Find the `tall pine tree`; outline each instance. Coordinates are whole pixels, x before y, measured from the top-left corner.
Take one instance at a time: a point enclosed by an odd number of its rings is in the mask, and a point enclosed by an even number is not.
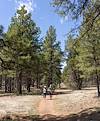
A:
[[[60,83],[61,79],[61,66],[62,52],[61,53],[60,43],[56,41],[56,29],[52,26],[50,26],[48,31],[47,32],[43,45],[44,58],[45,62],[45,67],[44,78],[48,86],[52,83],[54,85],[58,85],[56,84]]]

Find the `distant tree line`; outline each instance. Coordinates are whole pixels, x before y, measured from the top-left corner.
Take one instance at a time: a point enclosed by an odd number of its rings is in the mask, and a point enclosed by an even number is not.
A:
[[[4,33],[3,28],[3,26],[0,26],[0,90],[4,89],[6,93],[7,92],[14,92],[22,95],[22,91],[24,87],[29,93],[31,90],[30,88],[35,86],[39,88],[44,84],[48,86],[52,83],[53,87],[55,88],[57,84],[61,83],[61,68],[62,54],[63,54],[60,47],[60,43],[56,40],[56,29],[52,26],[50,26],[44,39],[40,39],[40,34],[41,32],[39,26],[38,28],[36,24],[31,18],[31,13],[27,13],[26,9],[25,11],[25,6],[23,6],[19,11],[18,9],[14,17],[12,17],[11,22],[6,33]]]

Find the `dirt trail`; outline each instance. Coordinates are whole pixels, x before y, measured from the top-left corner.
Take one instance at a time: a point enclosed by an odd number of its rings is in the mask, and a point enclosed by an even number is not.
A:
[[[39,115],[45,118],[45,119],[49,117],[47,116],[54,115],[58,115],[56,111],[55,113],[54,104],[55,95],[51,101],[48,95],[45,100],[44,97],[40,102],[38,109],[39,113]]]

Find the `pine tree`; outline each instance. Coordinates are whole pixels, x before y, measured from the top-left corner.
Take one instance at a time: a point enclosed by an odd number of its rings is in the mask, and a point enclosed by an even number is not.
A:
[[[78,67],[79,67],[82,72],[83,70],[83,77],[86,78],[86,77],[88,78],[92,75],[94,75],[95,78],[93,79],[96,81],[98,93],[98,96],[100,96],[99,86],[99,82],[100,78],[99,80],[100,76],[99,78],[100,72],[100,53],[99,55],[100,49],[100,40],[99,38],[100,34],[99,30],[100,26],[100,22],[99,20],[97,21],[96,22],[93,28],[90,33],[87,34],[89,35],[85,35],[82,39],[81,36],[84,31],[86,31],[85,27],[81,29],[80,35],[78,39],[79,39],[78,41],[80,42],[80,46],[77,49],[79,53],[79,55],[77,59],[78,59]]]
[[[73,36],[70,35],[68,38],[66,45],[66,50],[67,56],[66,63],[67,63],[65,71],[67,71],[63,73],[65,73],[67,77],[66,77],[68,82],[73,88],[80,89],[82,88],[82,78],[80,76],[81,72],[77,66],[76,65],[78,64],[78,60],[77,59],[78,53],[77,49],[78,45],[77,39],[74,39]]]
[[[100,15],[100,7],[99,0],[52,0],[52,5],[55,9],[56,13],[60,15],[60,16],[67,17],[65,16],[72,18],[72,20],[80,20],[80,17],[85,18],[83,17],[88,16],[86,20],[85,19],[84,24],[81,24],[81,26],[77,26],[76,28],[76,25],[74,29],[73,27],[73,31],[80,28],[83,25],[87,25],[87,30],[85,34],[90,31],[92,27],[93,27],[96,20],[99,19]]]
[[[50,83],[54,84],[55,85],[56,85],[60,82],[61,78],[61,62],[62,54],[60,46],[60,43],[56,41],[56,29],[52,26],[50,26],[48,32],[47,30],[47,34],[44,41],[43,46],[44,53],[42,54],[44,54],[45,66],[44,79],[49,87]]]
[[[34,61],[33,58],[34,57],[35,57],[37,50],[37,43],[40,31],[39,29],[31,18],[31,14],[29,12],[29,15],[25,9],[25,6],[24,6],[19,10],[17,10],[17,12],[15,16],[13,17],[10,25],[6,34],[6,45],[8,45],[4,48],[8,51],[3,50],[5,51],[1,54],[7,57],[5,58],[8,64],[9,62],[9,66],[10,66],[7,71],[11,71],[11,75],[13,71],[15,77],[16,77],[17,87],[17,91],[20,95],[22,92],[22,86],[23,82],[22,79],[25,75],[27,76],[29,83],[27,83],[28,87],[28,91],[30,91],[30,81],[32,70],[31,62]],[[27,74],[28,71],[28,75],[25,74]],[[7,68],[7,65],[6,66]]]

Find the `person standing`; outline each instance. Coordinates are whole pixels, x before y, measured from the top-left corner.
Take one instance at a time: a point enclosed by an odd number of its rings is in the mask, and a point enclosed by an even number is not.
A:
[[[44,86],[43,89],[43,97],[46,98],[47,90],[46,86]]]
[[[51,100],[52,98],[52,88],[51,83],[48,88],[48,92],[50,97]]]

